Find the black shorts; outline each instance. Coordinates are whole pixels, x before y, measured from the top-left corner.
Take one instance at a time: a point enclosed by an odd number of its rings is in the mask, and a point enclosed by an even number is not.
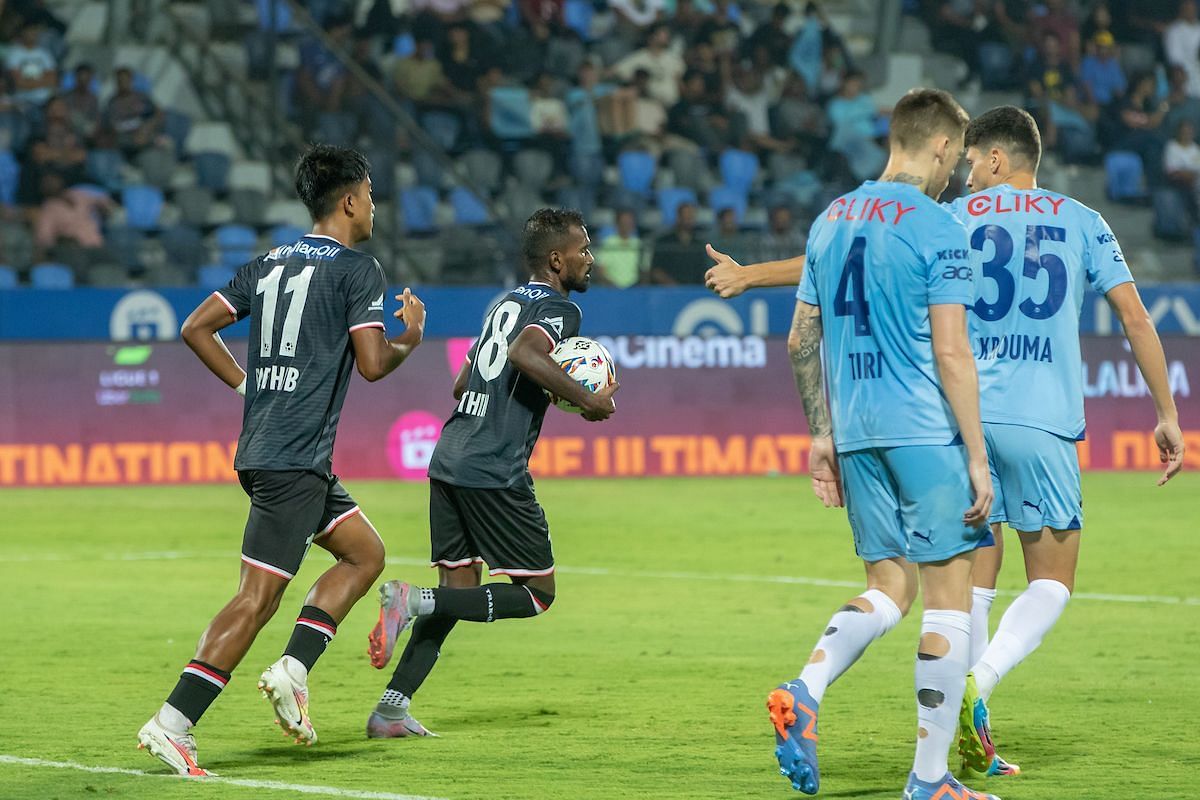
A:
[[[245,529],[242,548],[242,561],[249,565],[288,579],[296,574],[313,540],[329,533],[344,520],[360,512],[358,506],[335,476],[325,477],[309,471],[271,471],[250,469],[239,471],[239,481],[251,500],[251,507]]]
[[[529,577],[548,575],[554,573],[554,559],[546,518],[531,489],[524,487],[493,489],[458,487],[430,479],[431,564],[453,568],[486,561],[490,574]]]

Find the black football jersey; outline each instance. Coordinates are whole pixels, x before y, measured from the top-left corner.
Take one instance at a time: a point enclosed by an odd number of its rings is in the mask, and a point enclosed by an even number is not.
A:
[[[540,432],[549,400],[540,385],[520,373],[507,359],[509,345],[527,328],[534,327],[547,337],[551,346],[578,334],[581,316],[580,308],[545,283],[530,282],[509,292],[486,316],[481,335],[468,353],[471,364],[468,387],[445,426],[433,453],[428,476],[455,486],[474,488],[508,488],[520,482],[529,483],[528,461]]]
[[[345,246],[330,237],[309,234],[291,245],[281,246],[244,265],[228,285],[215,293],[237,319],[251,316],[243,423],[234,464],[235,469],[306,470],[329,475],[336,430],[354,364],[350,332],[365,327],[384,328],[383,303],[387,283],[376,259]]]

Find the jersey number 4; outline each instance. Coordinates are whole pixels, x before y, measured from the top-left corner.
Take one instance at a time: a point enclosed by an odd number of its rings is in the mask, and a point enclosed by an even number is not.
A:
[[[1052,253],[1041,253],[1042,241],[1066,242],[1065,228],[1037,225],[1028,225],[1026,231],[1022,276],[1035,281],[1043,270],[1048,278],[1045,298],[1040,303],[1026,297],[1018,306],[1023,314],[1032,319],[1046,319],[1054,315],[1062,306],[1067,293],[1068,281],[1066,266],[1060,257]],[[983,275],[997,284],[997,296],[994,302],[988,303],[981,297],[975,302],[974,311],[979,317],[988,321],[995,321],[1006,317],[1013,305],[1017,280],[1008,267],[1014,251],[1013,238],[1007,229],[998,225],[986,225],[974,230],[970,244],[975,251],[983,252],[985,243],[990,241],[994,248],[992,258],[982,265]]]
[[[288,279],[283,293],[293,295],[282,325],[278,352],[280,356],[294,357],[311,279],[316,267],[308,264],[299,273]],[[279,264],[257,282],[256,293],[263,295],[259,356],[266,358],[272,357],[274,335],[279,293],[279,286],[285,265]]]
[[[853,241],[842,271],[833,301],[834,314],[839,317],[852,316],[854,323],[854,335],[859,336],[869,336],[871,332],[869,313],[869,304],[866,298],[864,288],[864,263],[866,242],[865,237],[856,237]]]

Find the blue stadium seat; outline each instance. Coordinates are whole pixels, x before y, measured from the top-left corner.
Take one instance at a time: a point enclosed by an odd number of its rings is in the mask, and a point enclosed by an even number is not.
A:
[[[207,260],[208,255],[201,232],[195,227],[185,224],[176,224],[165,229],[160,233],[159,240],[170,262],[188,269],[193,269],[199,266]]]
[[[595,10],[592,0],[566,0],[563,7],[564,20],[566,27],[574,31],[586,42],[592,40],[591,26]]]
[[[171,139],[174,144],[177,158],[182,155],[185,142],[189,136],[192,124],[191,118],[185,113],[167,108],[164,113],[164,133]]]
[[[404,32],[394,37],[392,44],[392,55],[398,58],[405,58],[412,55],[416,52],[416,45],[415,40],[412,34],[408,32]]]
[[[142,248],[146,238],[143,231],[129,227],[111,227],[105,232],[106,248],[116,261],[127,268],[142,269]]]
[[[41,263],[32,268],[30,275],[32,288],[61,290],[70,289],[74,287],[74,275],[71,269],[65,265],[57,263]]]
[[[212,264],[201,267],[197,272],[197,283],[200,288],[210,290],[217,290],[228,284],[236,274],[236,267],[219,264]]]
[[[162,191],[156,187],[141,185],[126,186],[122,193],[122,203],[126,211],[126,223],[129,227],[141,230],[149,230],[157,228],[164,204],[164,199]]]
[[[486,225],[490,221],[486,206],[470,191],[462,187],[456,187],[450,192],[449,201],[454,212],[456,224],[471,226]]]
[[[652,154],[642,151],[624,151],[618,157],[617,163],[621,186],[629,191],[645,196],[649,195],[657,170],[657,160]]]
[[[17,272],[13,267],[6,265],[0,265],[0,290],[15,289],[18,285],[18,277]]]
[[[743,222],[748,204],[746,194],[732,187],[722,185],[713,188],[708,194],[708,206],[716,213],[723,209],[728,208],[734,209],[736,218],[739,225]]]
[[[107,191],[118,192],[122,189],[123,183],[121,172],[123,161],[120,153],[114,150],[106,149],[96,149],[88,152],[85,164],[87,174],[93,181],[103,186]]]
[[[420,186],[403,189],[400,196],[400,204],[403,226],[408,233],[431,233],[436,231],[435,215],[438,199],[437,194],[431,187]]]
[[[216,228],[215,237],[217,247],[221,250],[253,250],[257,245],[257,236],[254,230],[248,226],[235,224],[226,224]]]
[[[490,126],[494,135],[501,139],[523,139],[531,137],[534,133],[531,126],[531,107],[529,93],[527,88],[502,86],[490,89]]]
[[[293,225],[281,224],[272,228],[269,233],[270,242],[272,247],[276,247],[293,243],[297,241],[307,233],[304,229]]]
[[[1105,156],[1104,165],[1106,176],[1106,187],[1109,199],[1119,202],[1133,202],[1144,200],[1146,196],[1144,166],[1141,157],[1137,153],[1126,151],[1112,151]]]
[[[0,204],[10,206],[14,204],[20,176],[20,165],[11,152],[5,150],[0,152]]]
[[[724,151],[719,158],[719,171],[724,185],[741,191],[744,195],[749,193],[757,176],[760,167],[758,159],[753,153],[732,148]]]
[[[194,155],[193,162],[197,177],[197,185],[217,193],[223,193],[228,190],[231,161],[228,155],[218,152],[202,152]]]
[[[290,5],[282,0],[255,0],[257,25],[259,30],[268,32],[271,28],[272,3],[275,7],[275,31],[279,33],[286,33],[291,31],[293,27]]]
[[[662,216],[662,226],[667,227],[674,226],[679,206],[686,203],[694,205],[698,203],[696,193],[690,188],[661,188],[657,193],[657,204]]]

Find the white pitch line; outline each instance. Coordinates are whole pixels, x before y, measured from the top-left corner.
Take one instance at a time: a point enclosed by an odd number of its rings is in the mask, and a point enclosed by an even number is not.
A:
[[[62,762],[0,754],[0,765],[5,764],[45,768],[67,769],[98,774],[116,774],[142,777],[187,780],[205,783],[218,783],[248,788],[366,800],[444,800],[439,798],[384,792],[364,791],[325,786],[211,776],[204,778],[186,778],[178,775],[151,773],[134,769],[87,765],[74,762]]]
[[[727,574],[680,571],[646,571],[560,565],[555,568],[560,573],[607,577],[634,578],[668,580],[799,585],[840,588],[861,588],[864,582],[818,578],[803,576]],[[63,554],[40,554],[9,556],[0,555],[0,563],[70,562],[84,560],[117,562],[164,561],[194,559],[237,558],[233,551],[158,551],[110,553],[95,557],[72,556]],[[1137,604],[1156,604],[1200,606],[1200,597],[1190,597],[1078,592],[1071,595],[1075,600]],[[428,560],[389,556],[386,561],[389,565],[406,566],[429,566]],[[1019,590],[998,590],[998,594],[1005,596],[1018,596]]]

